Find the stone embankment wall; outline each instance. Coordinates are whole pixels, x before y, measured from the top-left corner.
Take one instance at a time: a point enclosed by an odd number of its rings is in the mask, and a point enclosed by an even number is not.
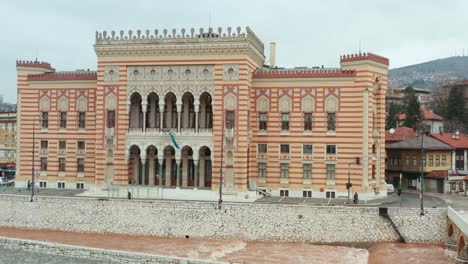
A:
[[[168,264],[228,264],[228,262],[201,260],[196,260],[169,256],[165,256],[150,254],[129,252],[96,248],[86,247],[81,247],[61,244],[38,241],[0,237],[0,248],[5,248],[33,252],[42,254],[55,255],[67,257],[96,260],[108,263],[131,264],[149,263]]]
[[[304,205],[290,205],[243,203],[225,203],[220,211],[215,203],[205,202],[173,201],[100,200],[85,198],[39,197],[32,204],[26,196],[0,195],[0,225],[12,227],[64,230],[68,231],[131,234],[178,237],[193,237],[219,239],[228,239],[322,243],[369,242],[396,241],[398,237],[388,220],[378,214],[378,207],[319,207]],[[445,242],[447,234],[447,209],[428,209],[424,216],[419,216],[419,208],[389,208],[389,214],[404,237],[409,242]]]

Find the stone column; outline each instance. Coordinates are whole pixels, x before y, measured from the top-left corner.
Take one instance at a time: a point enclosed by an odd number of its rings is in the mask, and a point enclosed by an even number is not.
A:
[[[163,156],[159,156],[158,159],[159,165],[158,163],[159,167],[159,187],[162,188],[162,178],[163,174],[162,171],[163,165],[162,167],[164,158]],[[166,181],[167,183],[167,178]]]
[[[194,103],[195,119],[195,133],[198,133],[199,129],[198,118],[199,120],[199,102],[197,99]]]
[[[155,108],[152,103],[152,101],[150,101],[148,105],[149,109],[147,110],[148,128],[154,128],[156,126],[155,123]]]
[[[166,157],[166,171],[165,176],[166,182],[166,187],[170,187],[171,186],[172,174],[172,158],[170,157]]]
[[[163,121],[164,107],[164,103],[160,103],[159,106],[160,114],[159,112],[160,116],[160,120],[159,120],[160,122],[159,127],[162,131],[163,127]]]
[[[148,182],[150,186],[154,186],[155,184],[155,174],[154,176],[155,170],[155,159],[154,155],[150,155],[149,158],[148,162],[149,162],[148,166],[149,168],[149,172],[148,174],[149,180]]]
[[[468,169],[468,151],[466,148],[464,151],[464,170],[467,171]]]
[[[199,187],[205,187],[205,165],[206,161],[207,160],[203,159],[199,162]]]
[[[179,101],[176,106],[177,106],[177,130],[179,134],[181,131],[181,115],[182,105]]]
[[[181,160],[180,158],[176,158],[176,171],[177,175],[176,180],[176,187],[180,187],[180,181],[181,175],[180,166]]]
[[[145,185],[146,169],[146,156],[142,156],[141,160],[142,170],[142,179],[140,185]]]
[[[134,176],[133,183],[134,185],[138,185],[139,183],[139,175],[140,163],[139,158],[140,157],[136,156],[132,159],[134,159]]]
[[[456,170],[456,150],[453,150],[452,153],[452,170]]]
[[[195,159],[195,157],[193,161],[194,163],[194,187],[199,187],[199,176],[198,163],[199,163],[198,159]]]
[[[145,132],[146,128],[146,121],[147,107],[147,103],[143,103],[142,105],[143,121],[142,127],[142,131]]]
[[[189,160],[187,158],[183,158],[185,159],[182,159],[182,173],[181,171],[182,179],[182,187],[187,187],[188,185],[188,166]]]

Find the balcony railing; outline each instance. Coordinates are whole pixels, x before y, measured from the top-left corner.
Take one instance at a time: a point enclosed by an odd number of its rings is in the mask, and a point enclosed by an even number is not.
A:
[[[86,153],[86,150],[84,149],[78,149],[76,154],[78,158],[79,157],[85,157]]]
[[[39,155],[43,156],[47,156],[48,154],[48,149],[42,149],[42,147],[39,151]]]
[[[66,156],[66,149],[58,149],[58,153],[57,151],[58,156]]]

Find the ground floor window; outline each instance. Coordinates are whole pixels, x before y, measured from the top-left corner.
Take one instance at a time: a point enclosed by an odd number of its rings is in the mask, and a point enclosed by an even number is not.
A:
[[[303,190],[303,196],[304,198],[308,198],[312,197],[312,191],[310,190]]]
[[[84,183],[76,183],[76,189],[84,189]]]
[[[283,197],[288,197],[289,195],[289,190],[285,189],[287,190],[280,190],[280,196]]]
[[[335,198],[335,192],[333,191],[327,191],[326,194],[326,198]]]
[[[64,189],[65,187],[65,182],[58,182],[58,188],[60,189]]]
[[[44,181],[40,181],[39,183],[39,187],[42,188],[47,188],[47,182]]]

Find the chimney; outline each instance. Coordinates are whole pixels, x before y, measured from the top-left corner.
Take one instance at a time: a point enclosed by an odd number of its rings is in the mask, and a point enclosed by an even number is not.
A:
[[[272,68],[276,67],[276,43],[274,42],[270,42],[270,67]]]

